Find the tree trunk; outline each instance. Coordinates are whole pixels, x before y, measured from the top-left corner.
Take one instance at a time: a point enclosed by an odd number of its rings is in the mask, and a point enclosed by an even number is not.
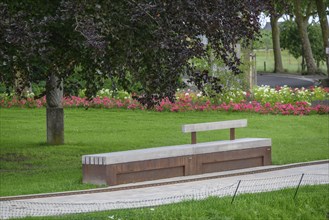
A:
[[[47,112],[47,143],[53,145],[57,145],[64,144],[64,113],[62,105],[63,90],[63,86],[62,82],[58,79],[59,78],[52,73],[48,78],[46,84],[46,90]]]
[[[317,73],[317,69],[315,61],[313,57],[313,55],[307,31],[308,17],[308,16],[305,17],[302,15],[301,2],[300,0],[294,0],[294,13],[296,17],[296,21],[301,40],[302,44],[302,48],[304,55],[306,63],[307,69],[307,73],[310,74],[315,74]]]
[[[250,61],[250,55],[251,55],[253,51],[252,48],[248,47],[242,47],[242,51],[243,57],[241,58],[243,61],[243,63],[249,68],[245,68],[244,72],[245,76],[246,86],[245,84],[246,88],[245,89],[250,91],[252,86],[250,84],[250,68],[252,67],[252,63]]]
[[[274,73],[280,73],[284,72],[282,61],[281,51],[280,40],[280,32],[278,24],[278,19],[280,18],[274,15],[271,15],[271,20],[270,18],[271,23],[272,33],[272,40],[273,44],[274,60],[275,64],[274,65]]]
[[[329,48],[329,27],[327,18],[326,13],[326,8],[324,0],[316,0],[316,4],[319,18],[322,32],[323,42],[324,48]],[[326,62],[327,69],[328,79],[329,77],[329,60],[327,57]]]

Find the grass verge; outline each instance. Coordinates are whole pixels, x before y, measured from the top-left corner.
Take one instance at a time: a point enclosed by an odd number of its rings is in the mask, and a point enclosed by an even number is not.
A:
[[[65,220],[99,220],[103,219],[126,220],[174,220],[178,219],[183,220],[191,219],[202,220],[235,219],[255,220],[258,219],[310,219],[323,220],[328,219],[329,215],[329,185],[322,185],[318,186],[309,186],[301,187],[295,200],[293,198],[296,189],[288,189],[272,192],[253,194],[249,194],[239,195],[232,205],[230,197],[221,198],[213,197],[199,201],[188,201],[176,204],[167,205],[150,208],[140,208],[134,209],[109,211],[81,214],[52,217],[34,217],[24,218],[24,220],[36,220],[47,219],[54,220],[58,219]]]
[[[274,70],[274,59],[273,50],[267,50],[269,51],[263,50],[257,50],[255,51],[257,58],[257,71],[260,72],[273,72]],[[301,73],[301,61],[302,63],[301,57],[297,59],[296,59],[291,55],[289,54],[287,50],[283,50],[281,53],[283,65],[285,72],[294,73]],[[320,64],[320,68],[325,74],[326,72],[326,67],[325,62],[321,62]]]
[[[93,185],[82,184],[81,155],[136,149],[184,144],[189,143],[190,135],[181,133],[181,125],[191,123],[218,121],[248,118],[248,128],[236,129],[237,138],[250,137],[265,137],[272,138],[272,158],[273,164],[284,164],[325,159],[329,158],[329,149],[328,145],[329,135],[329,119],[327,115],[294,116],[262,115],[252,113],[208,112],[190,112],[180,113],[121,110],[89,109],[65,109],[65,145],[59,146],[46,146],[46,132],[45,109],[24,109],[14,108],[10,109],[0,109],[0,130],[0,196],[5,196],[74,190],[97,187]],[[200,132],[197,137],[200,142],[229,139],[229,131],[215,131],[211,132]]]

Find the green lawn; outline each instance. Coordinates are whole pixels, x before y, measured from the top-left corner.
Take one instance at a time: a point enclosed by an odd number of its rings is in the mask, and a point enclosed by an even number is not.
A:
[[[200,112],[173,113],[167,112],[162,113],[147,111],[90,109],[65,109],[65,146],[46,146],[45,109],[1,109],[0,111],[1,120],[0,131],[0,195],[3,196],[73,190],[91,188],[96,186],[82,184],[81,156],[85,154],[101,153],[115,151],[184,144],[189,143],[190,136],[181,132],[181,124],[248,118],[248,128],[237,129],[237,137],[266,137],[273,139],[272,159],[274,164],[283,164],[306,161],[310,161],[329,158],[328,138],[329,132],[329,115],[293,116],[262,115],[251,113]],[[224,139],[229,139],[229,131],[217,131],[213,132],[203,132],[198,135],[199,142]]]
[[[296,189],[287,189],[274,192],[239,195],[231,205],[231,197],[221,198],[211,197],[205,200],[199,201],[188,201],[176,204],[167,205],[150,208],[144,208],[108,211],[52,217],[44,217],[24,218],[24,220],[38,220],[45,219],[54,220],[58,219],[65,220],[101,220],[105,219],[124,220],[206,220],[234,219],[239,220],[276,219],[293,220],[297,219],[314,220],[328,219],[329,215],[329,185],[324,185],[320,186],[309,186],[300,188],[296,200],[292,199]]]
[[[259,50],[255,51],[257,63],[257,70],[258,72],[273,72],[274,68],[274,61],[273,50],[267,50],[269,51],[263,50]],[[285,71],[285,72],[296,73],[301,73],[301,59],[302,58],[296,59],[291,55],[289,54],[287,50],[284,50],[280,53],[282,53],[282,57],[283,67]],[[320,65],[320,69],[324,72],[326,72],[326,66],[324,61]],[[264,66],[264,61],[266,64],[266,71],[265,71]]]

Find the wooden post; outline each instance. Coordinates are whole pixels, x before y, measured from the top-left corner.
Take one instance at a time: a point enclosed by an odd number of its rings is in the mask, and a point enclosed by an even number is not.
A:
[[[56,75],[52,74],[48,76],[46,83],[46,89],[47,111],[46,117],[47,135],[47,143],[51,145],[57,145],[64,144],[64,113],[62,105],[63,89],[63,81],[59,79]]]
[[[230,140],[235,140],[235,128],[230,128]]]
[[[327,67],[328,69],[327,68],[328,76],[328,80],[329,78],[329,47],[326,47],[327,61]],[[328,39],[328,46],[329,44],[329,37]]]
[[[255,87],[253,86],[257,86],[257,73],[256,58],[256,54],[253,54],[252,51],[249,55],[250,68],[249,71],[249,87],[251,92],[253,88]]]
[[[191,132],[191,144],[196,144],[196,132]]]
[[[264,72],[266,72],[266,61],[264,61]]]

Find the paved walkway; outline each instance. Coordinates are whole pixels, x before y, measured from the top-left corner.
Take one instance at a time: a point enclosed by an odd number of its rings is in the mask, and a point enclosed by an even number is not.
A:
[[[126,189],[122,190],[122,186],[107,187],[106,189],[115,191],[95,193],[95,190],[88,193],[75,195],[59,196],[47,194],[52,197],[28,199],[16,199],[0,202],[0,219],[6,219],[15,217],[36,216],[45,216],[106,210],[152,206],[177,202],[188,199],[200,199],[205,198],[211,195],[216,196],[232,196],[237,188],[239,183],[238,193],[251,193],[269,191],[290,187],[296,187],[302,177],[302,185],[329,184],[329,160],[325,161],[318,161],[318,164],[297,164],[281,166],[271,166],[254,168],[193,176],[183,177],[125,185]],[[153,186],[146,186],[148,184]]]

